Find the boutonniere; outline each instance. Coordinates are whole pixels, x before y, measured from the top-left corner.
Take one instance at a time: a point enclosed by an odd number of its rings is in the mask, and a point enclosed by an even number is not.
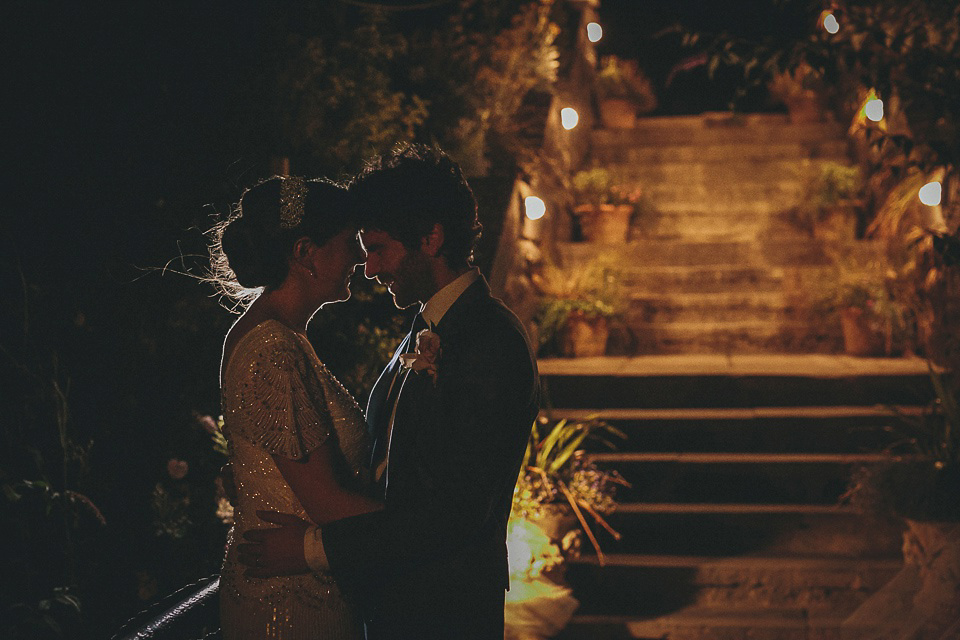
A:
[[[438,362],[442,352],[440,336],[429,329],[423,329],[416,335],[416,348],[414,353],[400,354],[401,362],[406,369],[411,369],[416,372],[428,374],[436,386],[438,371]]]

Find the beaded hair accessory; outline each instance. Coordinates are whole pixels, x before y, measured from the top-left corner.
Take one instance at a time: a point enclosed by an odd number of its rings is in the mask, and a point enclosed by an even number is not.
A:
[[[304,178],[299,176],[287,176],[282,178],[280,196],[280,226],[284,229],[294,229],[301,223],[304,212],[304,203],[307,189]]]

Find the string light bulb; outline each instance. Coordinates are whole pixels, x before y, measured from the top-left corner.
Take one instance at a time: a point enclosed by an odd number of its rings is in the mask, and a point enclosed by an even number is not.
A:
[[[603,35],[603,31],[602,27],[599,23],[595,22],[591,22],[586,26],[588,40],[592,43],[600,41]]]
[[[579,121],[579,116],[577,111],[573,108],[569,107],[561,108],[561,123],[564,129],[570,130],[576,127]]]
[[[921,187],[918,194],[920,200],[924,205],[931,206],[936,206],[941,203],[942,195],[942,184],[938,181],[932,181]]]
[[[826,12],[822,19],[822,23],[824,28],[827,32],[831,34],[835,34],[839,32],[840,28],[839,22],[835,16],[830,12]]]
[[[879,122],[883,119],[884,113],[884,108],[883,101],[878,98],[874,98],[867,101],[865,105],[864,112],[868,119],[874,122]]]
[[[537,220],[545,216],[546,208],[544,201],[540,198],[536,196],[528,196],[524,199],[525,213],[526,217],[531,220]]]

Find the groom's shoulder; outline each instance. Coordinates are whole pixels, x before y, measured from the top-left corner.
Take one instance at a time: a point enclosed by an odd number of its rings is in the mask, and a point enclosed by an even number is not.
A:
[[[475,304],[461,316],[462,320],[461,329],[467,342],[480,349],[493,347],[500,351],[505,349],[527,351],[529,347],[529,340],[521,322],[513,312],[497,297],[487,296]]]

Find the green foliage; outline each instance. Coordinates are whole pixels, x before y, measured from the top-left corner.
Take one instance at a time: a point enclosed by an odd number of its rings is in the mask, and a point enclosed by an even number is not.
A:
[[[519,167],[527,166],[536,161],[543,128],[543,116],[532,98],[537,95],[549,95],[557,79],[560,53],[555,43],[560,31],[555,14],[568,10],[554,0],[526,0],[520,3],[482,0],[461,0],[448,25],[440,33],[434,33],[421,55],[432,58],[421,62],[435,88],[427,94],[446,93],[448,97],[437,96],[437,101],[450,101],[449,94],[457,97],[457,108],[450,112],[433,114],[444,143],[451,155],[469,169],[468,175],[485,175],[490,172],[511,175]]]
[[[274,123],[273,137],[277,155],[295,158],[299,171],[336,176],[342,171],[359,169],[361,159],[384,152],[398,142],[413,140],[418,127],[427,117],[427,103],[418,96],[398,89],[391,70],[407,53],[407,40],[378,15],[354,25],[339,23],[346,32],[290,33],[281,35],[282,42],[265,70],[262,90],[273,98],[265,115],[265,123]],[[337,17],[336,9],[327,9],[333,18]]]
[[[896,147],[907,162],[925,169],[935,166],[956,165],[960,157],[960,5],[939,0],[882,0],[868,2],[861,1],[842,3],[841,31],[829,39],[834,52],[830,60],[834,66],[854,76],[861,86],[875,89],[889,111],[895,97],[906,122],[907,130],[873,131],[876,145]]]
[[[800,204],[791,214],[790,219],[799,228],[813,235],[818,226],[834,214],[841,213],[846,220],[855,221],[863,204],[865,185],[860,168],[827,160],[805,178]],[[846,240],[853,240],[852,236]]]
[[[596,77],[597,91],[601,98],[624,98],[636,103],[637,112],[646,113],[655,109],[657,105],[657,99],[650,79],[640,70],[635,61],[629,60],[624,60],[613,55],[608,55],[601,58]]]
[[[578,268],[561,268],[551,264],[542,265],[538,274],[534,275],[534,282],[542,296],[534,321],[538,325],[539,347],[549,351],[563,330],[572,313],[581,313],[588,317],[616,317],[620,312],[622,301],[619,270],[615,265],[612,257],[600,255],[589,263]]]
[[[841,501],[869,510],[920,520],[960,521],[960,387],[956,373],[938,371],[931,365],[930,375],[936,399],[924,414],[918,417],[901,414],[894,430],[902,438],[891,447],[891,453],[908,458],[881,465],[862,467],[855,472]]]
[[[585,517],[584,512],[619,539],[618,535],[600,516],[614,511],[616,486],[630,486],[616,471],[603,470],[590,460],[587,453],[589,449],[602,448],[612,450],[616,448],[612,438],[626,440],[626,434],[596,417],[589,417],[584,420],[560,420],[551,425],[548,421],[534,422],[515,491],[511,516],[535,520],[545,515],[548,505],[565,504],[573,510],[596,550],[600,553],[599,544]]]
[[[828,207],[844,201],[859,197],[862,193],[864,183],[860,169],[855,166],[848,166],[834,162],[826,162],[821,165],[818,173],[814,181],[813,187],[817,204],[822,207]]]
[[[581,204],[600,205],[604,204],[619,205],[635,205],[640,199],[643,191],[639,188],[628,190],[625,179],[614,171],[601,167],[594,167],[576,172],[571,183],[571,193],[575,202]]]

